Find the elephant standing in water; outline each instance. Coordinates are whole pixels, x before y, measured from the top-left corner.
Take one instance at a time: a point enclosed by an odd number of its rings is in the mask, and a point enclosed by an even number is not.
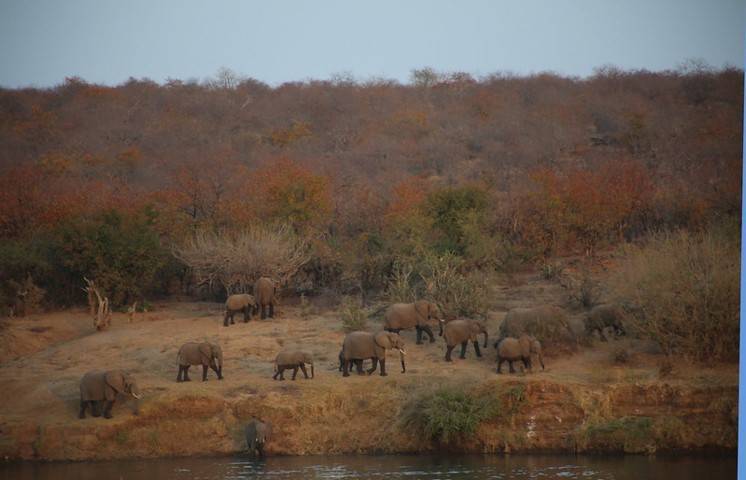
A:
[[[233,319],[235,313],[239,312],[243,313],[245,324],[251,319],[252,312],[255,302],[254,296],[247,294],[235,294],[228,297],[225,304],[225,309],[224,326],[235,323]]]
[[[191,365],[202,365],[203,369],[202,381],[206,381],[208,366],[217,374],[219,381],[224,378],[222,374],[223,358],[222,348],[218,345],[206,342],[198,343],[194,342],[190,342],[183,345],[180,349],[177,356],[177,361],[179,369],[177,376],[177,382],[190,381],[188,374],[188,370]]]
[[[309,378],[304,364],[310,364],[311,370],[311,378],[314,378],[314,366],[313,359],[310,353],[296,350],[287,350],[279,353],[276,358],[274,366],[275,372],[273,379],[277,380],[279,375],[279,380],[284,380],[283,373],[285,369],[293,369],[292,380],[295,380],[299,367],[303,373],[305,378]]]
[[[416,329],[417,341],[417,345],[422,344],[422,333],[425,332],[429,337],[431,343],[435,341],[433,333],[430,324],[431,320],[438,320],[441,336],[443,333],[443,321],[440,317],[438,308],[434,303],[422,300],[416,302],[407,304],[399,303],[391,305],[386,311],[384,319],[384,330],[398,334],[401,330]]]
[[[358,365],[358,373],[362,374],[362,360],[370,358],[373,362],[371,370],[366,371],[369,375],[376,371],[379,360],[381,367],[381,376],[386,376],[385,363],[385,358],[386,350],[391,349],[395,349],[399,350],[403,374],[406,370],[404,359],[404,343],[400,336],[396,333],[383,331],[376,334],[360,331],[347,334],[344,340],[341,357],[343,370],[343,376],[349,376],[349,368],[352,362],[357,360],[361,361]]]
[[[112,417],[111,410],[116,398],[117,394],[127,394],[138,400],[140,399],[140,393],[139,388],[133,377],[120,371],[92,371],[86,373],[80,381],[80,407],[79,418],[84,419],[87,406],[90,405],[93,417],[100,417],[99,402],[104,402],[104,407],[103,416],[108,419]],[[136,414],[139,406],[135,403],[135,412]]]
[[[247,426],[245,430],[245,434],[248,452],[252,455],[256,455],[263,459],[264,456],[264,445],[269,442],[272,431],[272,425],[268,422],[262,422],[253,418]]]
[[[255,300],[254,313],[261,309],[261,319],[267,319],[267,307],[269,307],[269,318],[274,318],[274,309],[276,302],[276,286],[274,281],[267,277],[261,277],[254,283],[254,298]]]
[[[476,320],[462,319],[464,320],[454,320],[446,324],[443,335],[447,346],[445,357],[446,361],[451,362],[451,353],[457,344],[461,344],[460,358],[464,360],[468,341],[473,342],[475,352],[477,357],[481,357],[477,335],[484,334],[484,348],[487,348],[488,338],[488,333],[483,323]]]

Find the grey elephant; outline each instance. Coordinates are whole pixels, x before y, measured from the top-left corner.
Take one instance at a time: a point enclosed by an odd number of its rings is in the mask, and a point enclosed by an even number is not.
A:
[[[484,324],[480,321],[468,319],[457,319],[449,322],[445,325],[443,334],[447,349],[446,347],[445,361],[452,362],[451,353],[455,346],[461,344],[460,358],[464,360],[467,347],[469,341],[473,342],[477,358],[482,356],[479,347],[479,343],[477,337],[480,334],[484,334],[484,348],[487,348],[488,338],[488,333]]]
[[[190,342],[183,345],[179,350],[177,357],[177,361],[179,369],[177,375],[177,382],[190,381],[188,374],[188,369],[193,365],[202,365],[203,369],[202,381],[206,381],[208,366],[216,373],[219,380],[224,378],[222,374],[223,360],[223,353],[221,347],[218,345],[206,342]]]
[[[267,319],[267,306],[269,311],[268,314],[269,318],[274,318],[274,309],[276,302],[276,286],[274,281],[267,277],[261,277],[255,282],[253,291],[255,300],[254,309],[254,314],[261,310],[261,319]]]
[[[526,369],[532,372],[532,357],[536,356],[540,363],[543,371],[545,369],[541,344],[536,338],[523,334],[519,338],[509,337],[503,338],[497,341],[494,345],[497,350],[497,373],[500,374],[502,364],[507,361],[509,364],[509,369],[510,373],[515,373],[513,362],[518,361],[522,361]]]
[[[499,329],[500,337],[513,337],[517,338],[524,334],[532,335],[541,340],[545,340],[548,338],[555,338],[561,335],[567,335],[575,341],[575,335],[569,324],[567,313],[560,307],[549,305],[527,308],[515,308],[510,310],[506,315]]]
[[[124,394],[129,395],[137,400],[141,399],[139,387],[132,376],[120,371],[114,370],[112,371],[91,371],[86,373],[82,378],[80,382],[80,407],[79,418],[84,419],[87,408],[90,404],[92,415],[96,417],[100,416],[99,402],[104,402],[103,416],[108,419],[112,417],[111,411],[117,394]],[[138,408],[136,403],[135,408],[135,414]]]
[[[380,375],[385,377],[387,374],[385,368],[385,358],[386,350],[394,349],[400,351],[400,358],[403,374],[406,370],[404,358],[405,353],[404,348],[404,341],[397,333],[382,331],[375,334],[367,332],[359,331],[347,334],[343,342],[342,353],[342,357],[343,377],[349,376],[349,372],[350,362],[357,360],[372,359],[372,368],[367,371],[369,375],[376,371],[379,360],[381,368]],[[359,367],[358,373],[362,373],[362,362]]]
[[[268,422],[262,422],[256,419],[252,419],[247,425],[245,429],[245,434],[248,452],[252,455],[256,455],[262,459],[264,456],[264,446],[270,441],[272,432],[272,425]]]
[[[602,304],[592,308],[584,319],[584,326],[586,334],[590,336],[596,331],[598,331],[601,341],[608,341],[604,333],[605,328],[612,328],[615,336],[627,335],[622,323],[623,313],[622,309],[618,305],[610,304]]]
[[[311,370],[311,378],[314,378],[314,364],[312,356],[309,352],[297,350],[287,350],[279,353],[276,357],[274,364],[275,373],[272,378],[275,380],[284,380],[283,373],[285,369],[293,369],[292,380],[295,380],[299,367],[307,380],[309,378],[306,370],[305,365],[309,363]]]
[[[443,321],[440,317],[439,311],[437,305],[423,299],[413,303],[397,303],[390,306],[386,311],[384,318],[384,330],[399,334],[401,330],[416,329],[416,344],[422,344],[422,333],[424,332],[429,336],[431,344],[435,339],[430,324],[432,320],[438,321],[440,329],[440,336],[443,332]]]
[[[358,373],[362,373],[363,365],[363,359],[357,359],[355,360],[351,360],[347,361],[348,365],[348,370],[351,371],[353,364],[357,366]],[[338,356],[339,360],[339,367],[338,369],[341,373],[343,370],[343,365],[345,361],[343,354],[344,350],[341,349]]]
[[[245,323],[251,320],[252,311],[254,307],[255,301],[254,296],[247,294],[235,294],[228,297],[225,303],[225,309],[224,326],[235,323],[233,318],[235,314],[239,312],[243,313]]]

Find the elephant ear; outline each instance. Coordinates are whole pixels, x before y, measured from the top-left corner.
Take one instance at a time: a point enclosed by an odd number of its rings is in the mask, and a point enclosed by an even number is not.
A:
[[[392,338],[391,337],[396,334],[389,332],[382,331],[375,335],[375,341],[378,346],[385,349],[389,349],[393,348]]]
[[[213,349],[211,344],[207,343],[200,343],[198,349],[199,351],[204,363],[209,363],[213,355]]]
[[[430,307],[430,303],[423,300],[419,300],[414,303],[414,308],[417,314],[424,319],[429,319]]]
[[[115,398],[117,393],[125,393],[125,379],[123,374],[119,371],[106,371],[104,378],[106,384],[105,391],[105,396],[108,401],[113,401]]]

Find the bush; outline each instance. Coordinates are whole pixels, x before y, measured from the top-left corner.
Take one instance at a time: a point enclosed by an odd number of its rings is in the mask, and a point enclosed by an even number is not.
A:
[[[367,327],[367,314],[361,306],[359,301],[351,297],[347,297],[343,302],[343,306],[341,310],[341,317],[343,330],[346,334],[355,331],[364,331]]]
[[[438,235],[437,250],[441,252],[451,252],[460,255],[465,255],[469,242],[466,233],[471,233],[483,223],[483,219],[487,206],[487,195],[485,191],[473,186],[465,186],[456,188],[447,188],[435,191],[428,196],[424,207],[426,215],[432,220],[434,229]]]
[[[497,412],[497,402],[491,396],[472,396],[459,389],[443,388],[432,393],[424,395],[412,402],[404,413],[404,421],[407,426],[414,428],[430,439],[443,443],[448,443],[464,436],[473,434],[480,423],[494,416]]]
[[[718,360],[737,361],[739,342],[739,245],[737,228],[714,228],[709,231],[695,234],[684,232],[653,234],[643,246],[629,245],[624,250],[625,260],[613,280],[614,289],[619,301],[626,306],[628,313],[627,324],[643,337],[655,340],[666,354],[677,353],[699,360]]]
[[[464,273],[462,268],[464,260],[452,254],[448,253],[441,256],[430,254],[423,259],[420,275],[424,283],[427,296],[433,299],[442,310],[447,319],[461,316],[468,317],[485,317],[488,309],[488,283],[484,275],[477,271]]]

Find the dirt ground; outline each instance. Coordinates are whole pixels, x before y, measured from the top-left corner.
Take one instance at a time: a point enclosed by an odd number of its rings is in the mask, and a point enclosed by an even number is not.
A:
[[[222,324],[222,304],[172,301],[156,303],[152,312],[137,314],[131,324],[125,314],[114,314],[111,328],[96,333],[86,309],[75,309],[8,320],[0,333],[0,391],[4,396],[0,415],[1,453],[10,458],[99,458],[83,445],[65,453],[40,444],[43,432],[94,429],[123,424],[133,420],[131,401],[117,403],[113,411],[115,419],[77,419],[79,400],[78,381],[88,370],[121,369],[134,374],[142,392],[140,423],[146,417],[157,423],[189,414],[200,416],[199,400],[232,402],[235,417],[258,413],[255,399],[261,399],[263,413],[282,423],[283,406],[294,405],[309,414],[309,404],[318,404],[318,424],[350,390],[362,394],[358,402],[362,411],[367,409],[365,391],[376,392],[394,388],[396,392],[414,390],[424,385],[473,384],[484,382],[520,382],[544,386],[552,385],[577,391],[603,392],[607,389],[651,385],[694,392],[737,392],[738,365],[696,365],[677,359],[672,373],[661,379],[660,366],[662,358],[650,344],[627,338],[604,343],[596,340],[573,355],[545,358],[546,371],[496,376],[495,351],[491,343],[507,310],[514,307],[563,302],[565,292],[555,283],[527,274],[508,285],[494,286],[494,303],[487,320],[491,340],[481,359],[476,358],[471,345],[464,360],[444,361],[445,346],[436,329],[436,342],[415,345],[415,331],[401,332],[407,343],[407,373],[400,374],[398,355],[391,354],[388,363],[389,377],[343,377],[338,371],[337,357],[344,335],[338,313],[333,309],[301,308],[286,300],[276,310],[276,318],[245,323],[237,316],[237,323],[226,328]],[[202,340],[220,343],[225,354],[224,380],[218,381],[211,370],[207,382],[201,382],[201,368],[191,368],[192,383],[176,383],[176,354],[182,343]],[[272,381],[274,356],[287,347],[300,347],[314,353],[316,379],[291,381]],[[317,433],[296,444],[305,446],[274,447],[279,453],[340,452],[347,450],[337,443],[347,441],[358,450],[367,451],[361,440],[330,433],[325,445]],[[157,446],[149,455],[192,454],[192,449],[165,448],[166,440],[152,441]],[[615,352],[623,348],[630,358],[623,365],[614,361]],[[240,441],[234,438],[217,451],[230,451]],[[293,425],[279,426],[278,435],[290,435]],[[112,442],[125,445],[130,439],[118,433]],[[735,403],[726,404],[725,417],[734,415]],[[369,330],[379,330],[381,321],[369,320]],[[574,314],[574,325],[578,327],[581,313]],[[213,418],[208,404],[203,416]],[[374,439],[369,444],[378,445],[386,440]],[[297,411],[289,416],[304,421]],[[239,420],[233,419],[224,423],[231,426]],[[624,415],[634,414],[634,405]],[[180,415],[180,406],[189,405]],[[333,421],[346,421],[344,415]]]

